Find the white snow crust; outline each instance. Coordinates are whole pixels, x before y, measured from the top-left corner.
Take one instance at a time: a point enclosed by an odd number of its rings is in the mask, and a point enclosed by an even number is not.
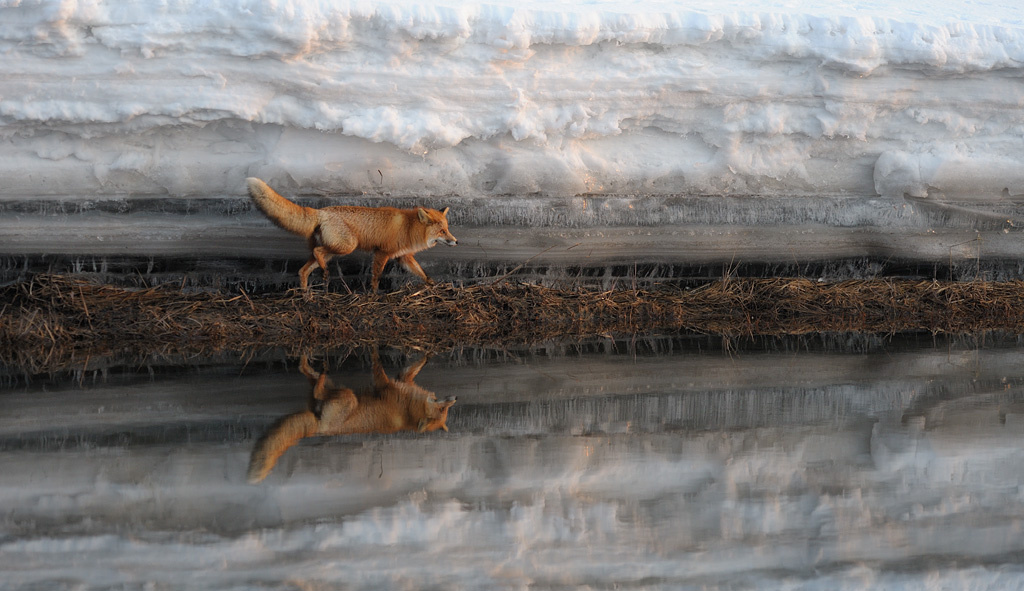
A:
[[[241,195],[245,176],[260,176],[280,187],[341,192],[387,191],[414,195],[633,194],[943,196],[992,200],[1024,194],[1024,6],[1017,2],[853,0],[825,3],[803,0],[723,1],[489,1],[178,0],[127,2],[108,0],[0,0],[0,197],[126,195]]]

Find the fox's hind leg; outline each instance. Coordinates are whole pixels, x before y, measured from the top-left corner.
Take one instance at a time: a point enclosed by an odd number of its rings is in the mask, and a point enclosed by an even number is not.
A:
[[[312,255],[310,259],[299,271],[301,289],[308,294],[308,277],[319,265],[323,270],[323,277],[326,290],[329,275],[328,270],[327,263],[334,255],[328,251],[323,247],[318,247],[313,249]]]
[[[309,380],[311,386],[315,385],[321,373],[313,369],[309,363],[306,355],[302,355],[300,358],[300,362],[299,369]]]
[[[308,294],[308,276],[316,264],[316,260],[312,258],[299,270],[300,286],[302,291]]]
[[[316,262],[322,268],[323,279],[325,287],[327,286],[329,277],[329,269],[327,265],[328,261],[336,254],[332,252],[326,247],[318,247],[313,249],[312,255]],[[347,253],[338,253],[341,254],[349,254]]]
[[[329,277],[328,261],[335,256],[344,256],[354,251],[358,243],[351,235],[338,238],[327,244],[318,227],[310,240],[311,258],[299,271],[301,287],[305,292],[308,288],[308,277],[315,268],[319,266],[322,270],[326,290]]]

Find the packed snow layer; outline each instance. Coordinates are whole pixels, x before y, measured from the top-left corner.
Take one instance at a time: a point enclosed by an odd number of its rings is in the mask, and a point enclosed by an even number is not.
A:
[[[256,437],[277,418],[305,406],[308,382],[296,371],[230,368],[78,380],[3,392],[6,412],[0,419],[0,507],[0,566],[8,586],[23,587],[222,589],[289,587],[508,589],[546,588],[733,589],[1020,589],[1024,487],[1022,392],[1024,373],[1020,348],[973,350],[942,346],[862,352],[695,352],[693,347],[666,356],[585,354],[562,357],[508,355],[507,362],[431,359],[417,379],[420,385],[458,398],[449,434],[323,438],[290,448],[265,482],[247,485],[244,472]],[[332,381],[356,388],[369,380],[369,368],[350,362],[329,364]]]
[[[851,0],[827,5],[799,0],[727,1],[490,2],[486,3],[295,0],[268,3],[237,0],[143,2],[2,0],[0,9],[0,197],[131,195],[241,195],[245,176],[258,176],[283,189],[408,194],[638,194],[944,196],[995,200],[1024,195],[1024,10],[1018,2]]]

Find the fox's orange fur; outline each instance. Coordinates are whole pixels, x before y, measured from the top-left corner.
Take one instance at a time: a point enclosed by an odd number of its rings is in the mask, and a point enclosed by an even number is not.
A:
[[[308,276],[318,266],[322,269],[325,282],[328,276],[327,262],[335,255],[346,255],[357,249],[373,253],[371,287],[376,292],[381,274],[388,260],[398,257],[405,268],[428,283],[432,282],[414,258],[414,254],[440,243],[455,246],[458,240],[449,232],[447,218],[448,207],[441,211],[426,208],[404,209],[385,207],[332,206],[316,209],[298,205],[280,195],[260,179],[247,178],[248,192],[255,204],[269,219],[282,228],[307,239],[312,256],[299,272],[301,288],[308,289]]]
[[[253,451],[248,471],[249,481],[255,483],[265,478],[285,451],[305,437],[366,433],[392,433],[405,430],[414,430],[421,433],[440,429],[447,431],[448,411],[456,400],[454,396],[439,402],[435,394],[416,385],[413,381],[426,362],[426,357],[404,371],[397,381],[389,378],[382,368],[376,351],[372,353],[373,367],[373,388],[369,391],[358,395],[348,388],[332,385],[326,374],[314,371],[305,357],[301,358],[300,369],[307,377],[312,387],[309,409],[286,416],[276,422],[257,444]]]

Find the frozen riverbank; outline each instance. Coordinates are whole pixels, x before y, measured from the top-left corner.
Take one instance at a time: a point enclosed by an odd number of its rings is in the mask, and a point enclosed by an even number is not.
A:
[[[0,205],[0,254],[7,279],[29,270],[97,270],[178,282],[190,273],[197,282],[280,283],[304,257],[300,240],[285,236],[248,212],[242,179],[257,175],[288,195],[317,196],[320,203],[450,203],[465,245],[435,258],[435,273],[452,281],[497,272],[531,259],[530,277],[587,266],[610,276],[625,276],[608,266],[660,265],[653,275],[720,275],[725,267],[835,277],[892,273],[949,278],[972,266],[992,279],[1020,276],[1018,237],[1024,193],[1024,108],[1024,9],[1014,3],[899,3],[709,2],[479,3],[293,0],[266,6],[235,0],[127,4],[103,1],[70,3],[54,1],[0,3]]]
[[[963,204],[852,197],[788,198],[695,196],[483,197],[380,198],[364,196],[292,197],[309,204],[343,203],[451,207],[452,232],[461,240],[456,248],[435,248],[416,256],[431,277],[460,284],[488,281],[516,269],[515,279],[606,288],[665,283],[692,285],[732,274],[752,276],[795,275],[828,280],[893,276],[920,279],[1016,279],[1022,276],[1024,208],[1012,203]],[[100,281],[226,287],[244,286],[249,290],[279,289],[297,284],[297,269],[309,257],[305,241],[273,226],[243,197],[230,199],[140,198],[14,201],[0,202],[1,277],[12,280],[33,272],[85,273]],[[370,256],[359,253],[332,261],[333,274],[358,289],[367,275]],[[397,286],[413,278],[395,265],[388,267],[386,285]]]

